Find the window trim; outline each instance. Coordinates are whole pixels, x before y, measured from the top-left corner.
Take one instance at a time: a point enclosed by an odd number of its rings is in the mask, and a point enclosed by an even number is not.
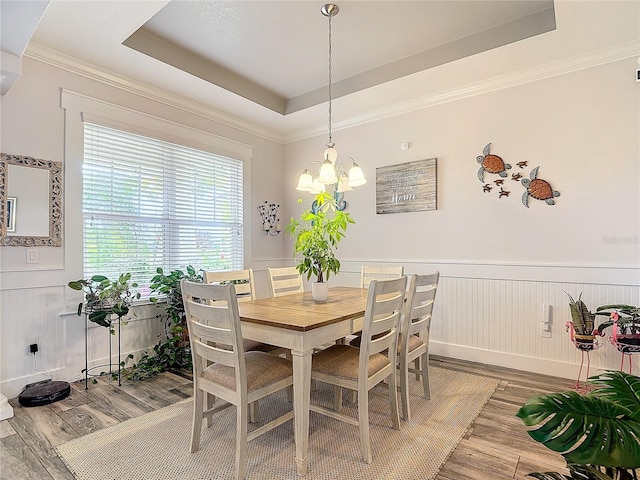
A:
[[[242,161],[243,173],[244,207],[243,212],[243,260],[245,265],[250,264],[250,246],[252,242],[252,215],[251,164],[253,156],[253,146],[161,117],[115,104],[65,89],[61,89],[61,107],[66,110],[65,121],[65,201],[81,205],[83,192],[82,169],[84,158],[84,121],[89,119],[94,123],[139,134]],[[65,241],[64,267],[68,273],[80,279],[84,271],[83,258],[83,229],[82,222],[65,219]],[[144,105],[144,98],[139,104]]]

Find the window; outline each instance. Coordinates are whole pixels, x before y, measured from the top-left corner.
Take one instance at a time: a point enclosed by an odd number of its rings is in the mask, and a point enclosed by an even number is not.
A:
[[[154,139],[85,122],[84,129],[83,201],[84,277],[100,274],[113,278],[130,271],[143,296],[149,295],[147,286],[159,266],[166,272],[192,265],[197,269],[216,270],[234,270],[243,268],[243,166],[241,161]]]

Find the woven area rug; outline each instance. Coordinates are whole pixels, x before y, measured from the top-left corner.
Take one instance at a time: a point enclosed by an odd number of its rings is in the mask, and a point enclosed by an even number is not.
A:
[[[421,383],[412,378],[411,395],[412,421],[401,421],[400,431],[392,429],[384,387],[376,387],[370,394],[370,416],[373,463],[369,466],[361,459],[358,428],[316,413],[310,412],[309,471],[304,478],[309,480],[350,479],[433,479],[499,384],[496,380],[438,368],[430,368],[432,400],[421,397]],[[234,478],[235,433],[235,408],[231,407],[218,414],[211,429],[203,426],[199,452],[191,454],[189,448],[193,402],[189,399],[57,446],[57,453],[78,480],[213,480]],[[294,456],[293,422],[288,422],[248,443],[247,479],[296,479]],[[280,392],[260,401],[258,426],[291,407],[284,393]],[[311,398],[312,403],[332,405],[333,388],[319,383]],[[345,400],[343,412],[356,415],[356,407]]]

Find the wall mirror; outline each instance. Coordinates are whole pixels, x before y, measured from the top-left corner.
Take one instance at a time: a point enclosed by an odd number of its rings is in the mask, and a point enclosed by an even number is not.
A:
[[[29,157],[2,153],[0,157],[0,246],[62,246],[63,189],[62,163]]]

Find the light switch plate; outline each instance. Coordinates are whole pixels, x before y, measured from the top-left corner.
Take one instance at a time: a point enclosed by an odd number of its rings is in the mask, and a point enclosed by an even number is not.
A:
[[[39,259],[38,250],[37,248],[27,248],[26,251],[26,263],[29,264],[37,264],[39,263]]]

